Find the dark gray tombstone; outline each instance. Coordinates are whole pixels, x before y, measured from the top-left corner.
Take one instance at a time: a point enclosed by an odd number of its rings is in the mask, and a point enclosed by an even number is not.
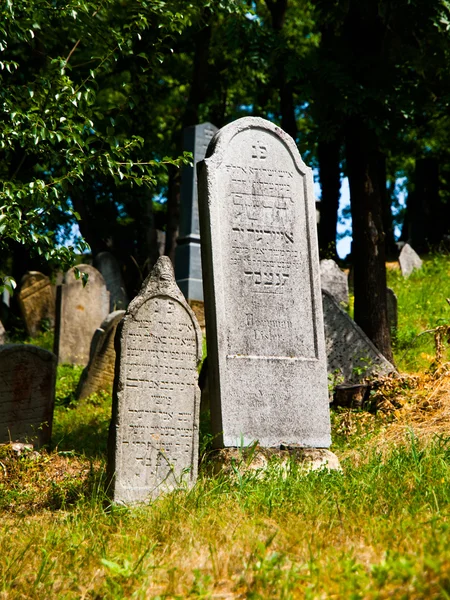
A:
[[[38,447],[49,443],[51,438],[55,391],[56,363],[56,356],[49,351],[30,345],[9,345],[0,346],[0,443],[15,442],[29,442]]]
[[[199,197],[211,412],[216,445],[230,447],[249,446],[257,440],[262,447],[299,446],[323,448],[330,446],[330,424],[325,347],[320,286],[315,207],[312,172],[302,161],[294,140],[277,126],[263,119],[248,117],[232,122],[218,132],[209,146],[207,158],[199,165]]]
[[[183,166],[181,186],[181,207],[179,236],[177,243],[175,262],[175,271],[177,283],[187,300],[203,301],[203,292],[198,204],[196,164],[204,159],[208,145],[218,128],[210,123],[203,123],[198,125],[186,128],[184,132],[184,149],[193,153],[193,166]]]
[[[49,328],[53,329],[55,324],[55,298],[54,289],[48,277],[39,272],[32,271],[23,275],[18,295],[18,300],[28,335],[34,337],[41,331]]]
[[[124,310],[128,305],[128,298],[119,263],[113,255],[109,252],[101,252],[94,258],[94,266],[102,275],[105,281],[108,290],[110,294],[110,311]]]
[[[197,368],[202,356],[202,336],[194,314],[176,284],[170,258],[160,257],[137,297],[131,303],[116,333],[116,347],[117,359],[114,385],[112,417],[109,436],[108,465],[109,494],[115,503],[128,503],[148,501],[162,493],[176,488],[183,484],[192,485],[197,478],[199,410],[200,399]]]
[[[110,300],[104,279],[100,272],[90,265],[80,264],[77,268],[88,275],[88,282],[84,287],[82,280],[75,277],[74,269],[70,269],[64,276],[64,283],[57,287],[55,339],[54,351],[58,358],[59,363],[77,364],[86,366],[89,360],[91,343],[94,333],[109,313]]]
[[[395,371],[394,367],[379,351],[358,325],[350,318],[346,311],[341,308],[336,300],[329,292],[322,290],[322,294],[328,373],[338,379],[342,377],[346,383],[356,383],[368,377],[373,377],[379,375],[386,375]]]
[[[101,391],[107,391],[112,389],[114,378],[116,354],[115,355],[114,340],[117,326],[125,314],[124,310],[111,312],[96,331],[92,340],[89,362],[87,366],[83,371],[77,389],[76,396],[78,400],[83,399],[94,393]]]
[[[398,305],[397,296],[391,288],[387,288],[387,306],[388,318],[390,329],[392,334],[395,335],[398,327]]]

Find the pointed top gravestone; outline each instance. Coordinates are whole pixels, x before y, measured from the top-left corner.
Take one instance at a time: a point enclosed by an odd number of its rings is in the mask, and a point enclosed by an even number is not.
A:
[[[91,342],[95,332],[109,312],[109,296],[104,279],[100,272],[90,265],[80,264],[77,268],[88,275],[88,281],[84,287],[81,277],[76,279],[74,268],[65,273],[63,283],[57,287],[55,342],[54,349],[60,363],[78,364],[85,366],[89,360]]]
[[[26,326],[27,332],[31,337],[35,337],[43,328],[53,328],[55,323],[55,304],[54,289],[48,277],[40,272],[33,271],[23,275],[18,295],[18,299],[22,314]]]
[[[416,269],[420,269],[423,263],[419,256],[410,245],[406,243],[403,247],[400,253],[399,257],[399,261],[401,270],[403,277],[407,277]]]
[[[324,259],[320,261],[320,270],[321,288],[332,294],[338,302],[348,306],[349,300],[348,277],[339,267],[335,261],[331,259]]]
[[[105,281],[108,290],[110,294],[110,310],[111,312],[124,309],[128,306],[128,298],[119,263],[111,253],[106,251],[98,254],[94,260],[94,266],[102,275]]]
[[[330,422],[325,349],[321,300],[312,171],[302,161],[292,138],[274,124],[259,118],[247,117],[231,123],[218,132],[208,148],[207,158],[199,165],[199,199],[212,422],[216,445],[233,447],[257,442],[266,447],[292,446],[328,447],[330,443]]]
[[[181,183],[180,216],[180,226],[175,259],[175,270],[177,283],[187,300],[203,301],[203,292],[199,220],[196,164],[204,159],[209,143],[218,129],[213,124],[206,122],[184,129],[183,149],[193,153],[193,165],[185,165],[182,170]]]
[[[192,485],[197,478],[199,410],[200,395],[197,382],[198,377],[197,368],[202,355],[202,336],[193,312],[176,284],[170,258],[160,257],[137,297],[131,302],[116,334],[116,350],[117,358],[113,397],[113,405],[108,448],[108,475],[110,496],[115,503],[129,503],[147,501],[162,493],[186,484]]]

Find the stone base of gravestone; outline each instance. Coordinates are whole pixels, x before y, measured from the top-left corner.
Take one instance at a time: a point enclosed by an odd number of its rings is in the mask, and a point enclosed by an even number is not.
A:
[[[247,473],[263,473],[269,468],[279,467],[286,475],[294,468],[299,468],[307,474],[311,471],[323,470],[325,471],[336,470],[340,471],[341,469],[338,457],[328,449],[318,448],[285,447],[281,448],[266,448],[258,446],[251,446],[244,448],[224,448],[211,451],[208,455],[205,462],[207,471],[211,476],[221,473],[233,476],[238,476]]]

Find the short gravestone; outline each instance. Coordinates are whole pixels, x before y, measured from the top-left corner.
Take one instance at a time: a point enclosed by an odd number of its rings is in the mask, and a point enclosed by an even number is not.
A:
[[[394,367],[379,351],[362,330],[339,305],[330,293],[323,290],[322,294],[328,373],[338,382],[342,379],[347,383],[356,383],[368,377],[373,377],[379,375],[386,375],[395,371]]]
[[[125,310],[113,311],[102,323],[101,327],[97,329],[92,339],[89,362],[83,371],[77,389],[76,396],[78,400],[83,399],[94,393],[101,391],[106,391],[111,389],[114,381],[115,363],[116,358],[114,344],[114,340],[117,326],[125,314]]]
[[[9,344],[0,347],[0,443],[15,442],[29,442],[38,447],[50,443],[52,426],[55,392],[56,362],[56,356],[49,351],[30,345],[17,345]]]
[[[176,284],[172,265],[168,256],[159,258],[154,268],[137,297],[131,302],[116,335],[116,349],[117,357],[108,453],[108,476],[110,496],[115,503],[129,503],[146,501],[186,483],[191,486],[197,478],[199,411],[200,396],[197,382],[198,376],[197,370],[202,354],[202,336],[194,314]]]
[[[417,270],[421,269],[423,263],[419,256],[413,249],[410,245],[406,243],[403,247],[400,253],[399,258],[399,262],[401,270],[403,277],[408,277],[416,268]]]
[[[349,292],[348,277],[339,267],[333,259],[324,259],[320,261],[320,271],[321,289],[327,291],[333,295],[338,302],[348,306],[349,302]]]
[[[93,266],[82,264],[76,268],[88,275],[87,285],[83,286],[82,278],[76,279],[74,267],[65,274],[63,284],[57,286],[55,337],[55,343],[54,350],[60,364],[64,363],[75,364],[86,366],[89,360],[91,342],[95,332],[109,313],[109,296],[103,276]]]
[[[54,289],[48,277],[39,272],[32,271],[23,276],[18,294],[18,300],[28,335],[34,337],[43,330],[53,329],[55,324],[55,300]]]
[[[387,307],[388,319],[391,333],[395,334],[397,330],[398,326],[398,305],[397,296],[391,288],[387,288]]]
[[[316,229],[315,205],[312,172],[302,161],[292,138],[274,124],[260,118],[246,117],[229,124],[218,132],[208,148],[207,157],[199,166],[199,198],[211,410],[215,446],[237,447],[258,441],[261,447],[300,446],[323,448],[330,446],[330,419]]]
[[[128,299],[119,263],[111,253],[106,251],[98,254],[94,260],[94,266],[102,275],[105,281],[108,290],[110,294],[110,311],[123,310],[128,306]]]
[[[203,301],[203,291],[199,223],[196,164],[204,159],[208,145],[217,130],[215,126],[207,122],[189,127],[184,130],[184,149],[193,153],[193,166],[187,165],[183,167],[181,181],[180,218],[180,226],[175,259],[175,270],[177,283],[188,301]]]

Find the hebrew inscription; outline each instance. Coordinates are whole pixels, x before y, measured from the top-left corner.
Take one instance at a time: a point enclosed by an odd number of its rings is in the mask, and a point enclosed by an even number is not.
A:
[[[201,356],[201,334],[192,312],[172,279],[158,281],[158,271],[171,270],[167,257],[160,257],[147,289],[130,305],[131,313],[126,315],[121,332],[120,364],[119,371],[118,424],[115,428],[115,466],[114,499],[118,502],[143,501],[185,483],[194,483],[197,473],[199,393],[197,383],[197,366]]]

